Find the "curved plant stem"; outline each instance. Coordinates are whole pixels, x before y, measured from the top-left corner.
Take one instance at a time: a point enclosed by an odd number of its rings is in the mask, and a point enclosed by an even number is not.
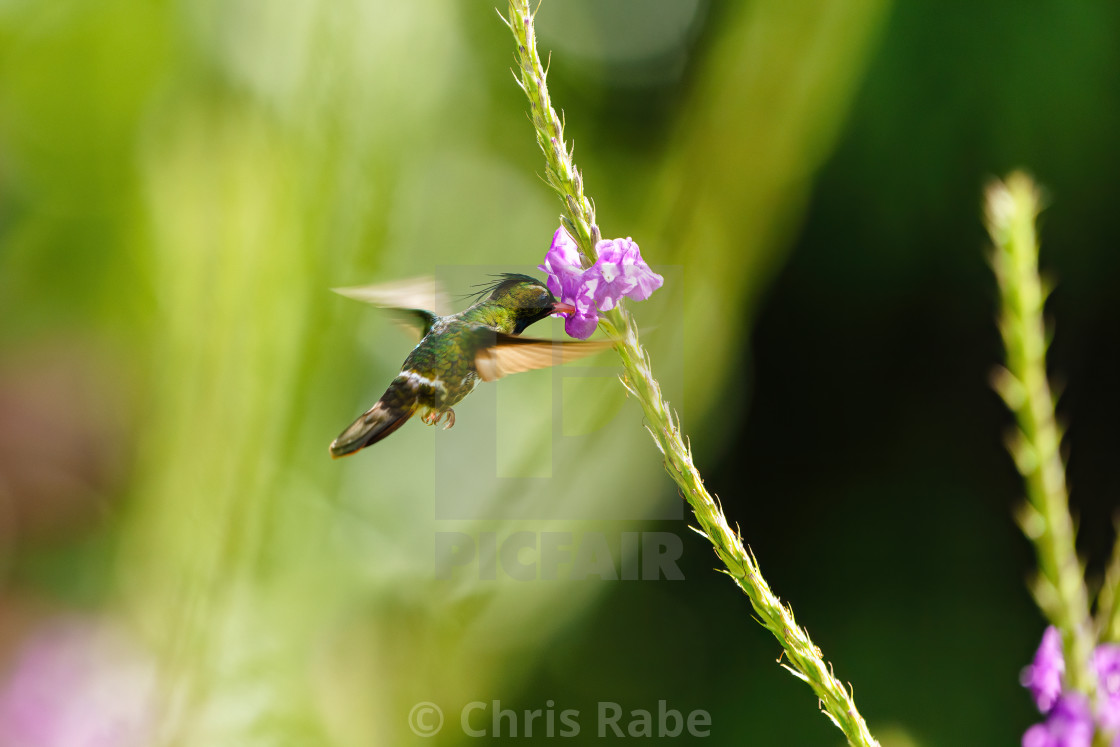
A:
[[[853,696],[832,673],[821,652],[795,620],[791,607],[782,604],[763,578],[754,555],[745,549],[740,534],[732,531],[716,499],[708,493],[693,462],[690,447],[680,431],[679,422],[664,401],[647,353],[642,348],[635,324],[625,307],[621,305],[607,313],[604,325],[614,338],[625,369],[623,384],[641,403],[651,436],[664,457],[664,465],[698,520],[700,532],[710,541],[728,573],[749,598],[760,622],[779,640],[789,663],[782,665],[814,690],[826,715],[843,731],[851,745],[877,745],[854,703]],[[552,106],[546,86],[546,72],[537,51],[532,12],[526,0],[511,0],[507,22],[517,42],[517,82],[528,97],[536,137],[546,159],[546,181],[560,196],[567,210],[561,221],[579,244],[585,265],[594,260],[594,246],[599,237],[592,203],[583,192],[582,179],[563,137],[563,125]]]
[[[986,197],[986,222],[995,248],[992,260],[1001,295],[1000,329],[1007,352],[1007,368],[996,373],[995,387],[1015,415],[1019,429],[1008,445],[1026,484],[1027,501],[1017,517],[1025,534],[1035,544],[1040,570],[1033,591],[1043,612],[1062,633],[1070,687],[1091,694],[1093,685],[1088,664],[1093,645],[1088,599],[1082,566],[1076,554],[1074,524],[1069,512],[1064,462],[1060,454],[1061,433],[1055,418],[1054,399],[1046,377],[1045,358],[1048,341],[1042,311],[1048,292],[1038,275],[1038,246],[1034,222],[1040,210],[1039,191],[1028,175],[1018,172],[988,186]]]

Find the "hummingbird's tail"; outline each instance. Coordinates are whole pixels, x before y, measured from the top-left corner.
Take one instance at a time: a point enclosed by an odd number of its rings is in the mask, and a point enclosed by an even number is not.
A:
[[[418,410],[418,404],[415,399],[405,400],[395,388],[391,387],[375,405],[346,428],[330,445],[331,458],[343,457],[375,443],[390,435],[407,421]]]

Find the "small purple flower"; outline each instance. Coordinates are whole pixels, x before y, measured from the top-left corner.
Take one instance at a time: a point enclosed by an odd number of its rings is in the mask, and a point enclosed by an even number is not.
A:
[[[548,274],[547,284],[550,291],[562,302],[574,306],[574,311],[566,312],[565,330],[571,336],[584,340],[592,334],[599,321],[598,312],[612,310],[623,296],[639,301],[647,299],[654,291],[663,285],[663,277],[653,272],[642,259],[638,245],[631,238],[599,241],[596,247],[598,259],[590,269],[582,268],[577,244],[561,226],[555,233],[544,262],[539,268]]]
[[[577,295],[584,271],[581,264],[577,245],[564,228],[560,226],[555,233],[543,264],[537,267],[548,274],[547,286],[554,296],[567,303]]]
[[[599,316],[596,310],[593,299],[588,291],[583,291],[571,301],[575,308],[575,312],[567,316],[565,320],[565,331],[569,336],[580,339],[587,339],[595,330],[599,321]]]
[[[155,667],[123,633],[85,618],[55,622],[36,632],[21,648],[14,661],[10,675],[0,688],[0,747],[140,747],[151,744],[154,730]]]
[[[1040,711],[1044,714],[1048,713],[1061,694],[1065,664],[1062,651],[1062,640],[1059,631],[1053,626],[1049,626],[1045,631],[1032,663],[1022,671],[1020,681],[1022,685],[1030,690]]]
[[[555,233],[543,264],[537,267],[547,273],[547,287],[563,303],[570,304],[575,310],[566,313],[565,330],[568,335],[580,339],[585,339],[593,333],[599,321],[593,293],[594,284],[589,284],[586,278],[588,271],[582,269],[577,245],[564,228],[560,226]]]
[[[604,311],[612,309],[623,296],[639,301],[648,299],[652,293],[663,285],[664,280],[662,276],[653,272],[641,257],[639,246],[628,237],[624,239],[604,240],[595,245],[598,259],[589,272],[596,273],[598,282],[594,290],[595,298],[600,309]]]
[[[1031,727],[1023,734],[1022,747],[1090,747],[1093,736],[1093,723],[1087,697],[1079,693],[1069,693],[1058,698],[1052,707],[1046,721]]]
[[[1110,732],[1120,731],[1120,644],[1100,644],[1094,651],[1092,663],[1097,680],[1097,690],[1098,720],[1101,727]]]

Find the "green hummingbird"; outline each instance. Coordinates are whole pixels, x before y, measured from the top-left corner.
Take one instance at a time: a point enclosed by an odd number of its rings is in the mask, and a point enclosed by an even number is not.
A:
[[[333,458],[346,456],[386,438],[404,424],[411,416],[420,412],[422,421],[431,426],[446,420],[445,430],[455,424],[454,406],[475,388],[479,381],[494,381],[509,374],[542,368],[574,360],[614,345],[610,341],[568,342],[520,337],[528,326],[554,313],[574,313],[573,305],[558,302],[544,283],[528,275],[502,274],[479,293],[477,302],[459,313],[442,316],[411,303],[422,293],[429,299],[441,297],[432,281],[421,279],[404,284],[334,289],[341,294],[396,311],[399,319],[419,334],[419,341],[381,398],[337,437],[329,447]]]

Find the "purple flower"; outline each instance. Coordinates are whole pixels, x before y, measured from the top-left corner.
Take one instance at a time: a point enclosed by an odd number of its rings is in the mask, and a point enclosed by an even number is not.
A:
[[[646,300],[654,291],[662,286],[664,281],[662,276],[653,272],[641,257],[639,246],[628,237],[624,239],[604,240],[595,245],[598,259],[588,273],[595,273],[597,281],[593,293],[600,310],[611,310],[623,296],[639,301]]]
[[[1120,644],[1100,644],[1094,651],[1092,664],[1097,680],[1097,690],[1098,720],[1101,727],[1110,732],[1120,731]]]
[[[537,267],[548,274],[547,287],[563,303],[570,304],[575,310],[566,313],[565,330],[568,335],[580,339],[585,339],[593,333],[598,323],[599,318],[592,293],[593,285],[589,285],[584,279],[588,272],[581,267],[578,245],[561,226],[555,233],[543,264]]]
[[[566,313],[565,330],[571,336],[584,340],[592,334],[599,321],[598,312],[613,309],[623,296],[639,301],[647,299],[653,291],[663,286],[664,278],[653,272],[643,260],[638,245],[629,238],[599,241],[596,247],[598,258],[592,268],[584,269],[581,265],[578,246],[562,226],[555,233],[544,262],[539,268],[548,274],[547,284],[550,291],[563,303],[571,305],[574,310]]]
[[[593,300],[588,294],[584,293],[574,299],[574,304],[576,311],[568,316],[565,321],[565,331],[569,336],[579,339],[587,339],[595,330],[599,321],[599,316],[594,305]]]
[[[1022,685],[1030,690],[1040,711],[1044,714],[1048,712],[1060,696],[1062,688],[1062,678],[1065,671],[1065,664],[1062,651],[1062,640],[1059,631],[1053,626],[1049,626],[1045,631],[1032,663],[1022,671],[1020,681]]]
[[[1093,735],[1093,723],[1087,697],[1079,693],[1069,693],[1058,698],[1052,707],[1046,721],[1031,727],[1023,734],[1022,747],[1090,747]]]
[[[581,278],[584,272],[581,263],[577,244],[561,226],[555,233],[543,264],[537,267],[548,274],[547,286],[554,296],[566,303],[577,295],[581,285]]]
[[[140,747],[153,743],[155,666],[120,632],[87,620],[69,620],[52,624],[34,634],[23,646],[15,658],[10,676],[0,690],[0,747]]]

